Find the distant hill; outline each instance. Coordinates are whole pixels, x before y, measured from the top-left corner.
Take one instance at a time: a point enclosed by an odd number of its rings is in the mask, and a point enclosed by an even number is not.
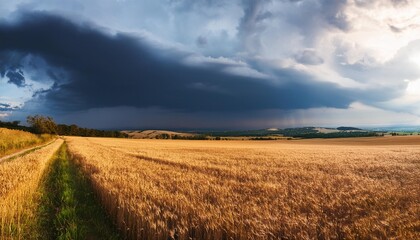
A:
[[[315,127],[301,127],[299,128],[285,128],[287,129],[272,128],[256,130],[228,131],[215,131],[197,132],[200,134],[215,137],[262,137],[279,136],[297,138],[331,138],[354,137],[366,137],[379,135],[373,131],[363,130],[358,128],[350,127],[331,128]]]
[[[363,130],[358,128],[352,127],[327,128],[319,127],[301,127],[299,128],[287,128],[285,129],[273,128],[254,130],[207,131],[183,132],[163,130],[123,131],[121,132],[127,134],[130,138],[145,139],[217,139],[233,137],[259,138],[272,137],[276,138],[280,137],[303,138],[331,138],[354,137],[366,137],[379,135],[373,131]]]
[[[163,130],[149,130],[137,131],[133,131],[123,130],[125,131],[121,131],[129,136],[129,138],[142,139],[146,139],[165,138],[163,139],[170,138],[176,138],[175,136],[182,138],[191,137],[195,136],[197,134],[189,133],[177,132],[173,131]]]

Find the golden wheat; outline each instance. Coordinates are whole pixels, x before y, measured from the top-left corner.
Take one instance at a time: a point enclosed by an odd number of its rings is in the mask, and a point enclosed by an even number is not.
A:
[[[233,141],[187,141],[86,138],[68,137],[69,149],[85,173],[89,176],[96,191],[105,207],[125,234],[132,239],[165,239],[177,237],[181,239],[326,239],[357,239],[380,238],[419,239],[420,235],[420,147],[415,145],[378,145],[374,143],[377,139],[365,140],[360,144],[356,141],[273,141],[269,142]]]
[[[0,128],[0,157],[24,148],[32,146],[43,143],[53,138],[52,136],[45,134],[39,136],[31,133],[19,130],[13,130],[2,128]]]
[[[37,187],[48,162],[63,142],[62,138],[57,140],[49,145],[19,157],[5,161],[0,163],[0,239],[22,239],[23,235],[28,233],[24,228],[33,216],[35,208],[32,205]]]

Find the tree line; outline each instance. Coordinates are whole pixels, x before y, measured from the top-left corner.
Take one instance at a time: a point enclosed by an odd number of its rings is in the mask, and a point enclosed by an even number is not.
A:
[[[22,126],[19,121],[6,122],[0,121],[0,127],[12,129],[16,129],[31,132],[37,134],[46,134],[61,135],[74,136],[97,137],[111,137],[124,138],[128,137],[128,135],[119,131],[100,130],[96,129],[84,128],[78,126],[74,124],[70,125],[62,124],[56,124],[53,118],[47,116],[37,115],[31,116],[31,115],[27,117],[27,122],[29,126]]]

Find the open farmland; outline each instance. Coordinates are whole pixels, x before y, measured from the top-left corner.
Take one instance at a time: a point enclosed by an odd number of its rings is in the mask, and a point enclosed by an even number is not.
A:
[[[77,163],[90,180],[103,205],[124,234],[131,239],[244,239],[311,239],[315,238],[352,239],[392,238],[407,239],[420,239],[420,152],[420,137],[372,138],[336,140],[267,141],[188,141],[113,139],[67,137],[68,147]]]

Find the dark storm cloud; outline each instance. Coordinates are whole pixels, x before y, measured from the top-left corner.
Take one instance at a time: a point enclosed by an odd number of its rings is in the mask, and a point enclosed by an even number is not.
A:
[[[26,56],[24,54],[11,52],[7,51],[2,51],[4,52],[0,52],[0,75],[3,79],[4,77],[8,78],[8,83],[14,84],[19,87],[23,87],[27,85],[25,83],[25,78],[21,69],[22,67],[21,63],[20,65],[21,60]]]
[[[9,111],[17,110],[18,108],[19,107],[14,107],[9,104],[5,103],[0,103],[0,112]]]
[[[221,69],[189,66],[179,63],[182,54],[167,50],[153,48],[134,37],[121,33],[113,35],[104,33],[87,24],[77,25],[63,18],[45,13],[31,13],[23,15],[18,22],[0,24],[0,51],[25,53],[35,55],[44,59],[49,65],[66,71],[68,81],[58,81],[59,77],[52,74],[51,78],[56,81],[53,87],[36,95],[39,98],[43,97],[49,107],[56,110],[69,111],[103,107],[130,106],[142,108],[156,106],[168,109],[182,109],[188,111],[209,111],[275,109],[289,109],[319,107],[347,107],[352,100],[347,91],[332,84],[306,81],[304,76],[292,73],[279,73],[279,79],[283,79],[281,85],[262,79],[233,75],[222,72]],[[168,51],[161,55],[161,51]]]
[[[8,79],[8,83],[10,83],[14,84],[19,87],[23,87],[27,84],[25,84],[25,79],[23,75],[23,72],[19,71],[14,71],[10,70],[5,74]]]

